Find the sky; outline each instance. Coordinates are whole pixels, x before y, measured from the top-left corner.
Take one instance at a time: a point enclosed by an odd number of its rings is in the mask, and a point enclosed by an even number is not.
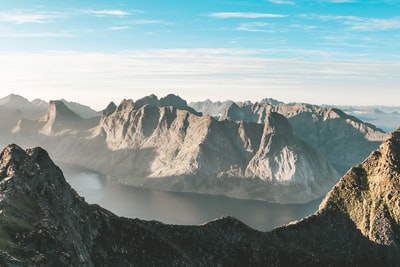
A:
[[[31,100],[38,98],[49,100],[62,98],[88,105],[99,110],[105,108],[110,101],[118,103],[125,98],[137,99],[153,93],[160,97],[170,93],[178,94],[189,102],[208,99],[215,100],[260,100],[264,98],[273,98],[286,102],[304,102],[316,104],[355,105],[400,105],[400,0],[304,0],[255,0],[251,1],[215,0],[190,1],[184,0],[108,1],[104,0],[90,1],[65,0],[61,1],[14,0],[0,2],[0,98],[12,93],[21,95]]]

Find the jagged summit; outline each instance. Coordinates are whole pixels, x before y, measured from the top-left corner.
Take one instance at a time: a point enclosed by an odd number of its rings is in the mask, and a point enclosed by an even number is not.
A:
[[[277,106],[281,104],[284,104],[284,102],[282,102],[273,98],[265,98],[261,100],[261,102],[269,104],[273,106]]]
[[[49,103],[48,112],[48,116],[65,120],[75,120],[82,119],[79,115],[74,112],[67,106],[63,100],[51,100]]]
[[[93,118],[100,115],[99,114],[99,113],[88,106],[84,105],[81,104],[76,102],[70,101],[64,99],[59,100],[61,101],[71,110],[82,118],[87,119]]]
[[[45,134],[49,134],[56,133],[63,130],[67,129],[71,129],[84,120],[78,115],[66,106],[64,102],[60,100],[53,100],[49,102],[48,111],[46,115],[40,120],[46,124],[41,128],[40,132]]]
[[[108,116],[115,112],[117,109],[117,107],[115,103],[114,102],[110,102],[106,108],[102,111],[102,116]]]
[[[293,130],[289,122],[284,116],[279,114],[275,112],[271,112],[266,115],[265,124],[265,129],[267,129],[264,134],[274,134],[283,136],[294,137]]]
[[[147,105],[151,107],[164,107],[171,106],[177,109],[188,111],[193,114],[200,115],[202,114],[192,108],[188,106],[187,102],[179,96],[172,94],[166,96],[159,99],[156,95],[152,94],[145,97],[134,101],[130,99],[124,99],[118,107],[118,111],[131,109],[138,110],[142,108],[143,106]]]

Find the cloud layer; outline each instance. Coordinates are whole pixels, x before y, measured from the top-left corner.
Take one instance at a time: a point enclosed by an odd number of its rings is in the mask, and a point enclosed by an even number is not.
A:
[[[173,50],[159,50],[137,51],[115,54],[95,53],[57,52],[42,54],[0,54],[1,71],[0,83],[3,88],[31,97],[42,90],[46,90],[49,98],[65,97],[75,100],[85,99],[84,102],[99,109],[103,107],[111,100],[118,101],[126,96],[136,98],[152,93],[163,95],[171,92],[176,93],[190,100],[203,99],[207,97],[212,99],[257,100],[267,97],[273,97],[287,102],[294,101],[337,104],[397,104],[397,98],[389,98],[381,93],[380,88],[385,88],[386,92],[397,92],[400,81],[400,63],[388,63],[384,65],[378,63],[362,62],[309,61],[292,59],[279,59],[259,56],[263,51],[224,49],[217,50],[201,49],[175,49]],[[96,98],[99,93],[104,97]]]

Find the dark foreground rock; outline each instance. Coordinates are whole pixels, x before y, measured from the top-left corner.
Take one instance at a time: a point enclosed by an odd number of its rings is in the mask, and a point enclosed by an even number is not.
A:
[[[0,266],[7,266],[400,266],[400,132],[394,132],[365,162],[349,171],[329,193],[317,213],[299,222],[265,233],[254,230],[232,217],[226,217],[198,226],[187,226],[167,225],[160,222],[121,218],[96,205],[88,205],[66,182],[61,171],[52,161],[45,150],[38,148],[24,150],[16,145],[8,145],[0,155]]]

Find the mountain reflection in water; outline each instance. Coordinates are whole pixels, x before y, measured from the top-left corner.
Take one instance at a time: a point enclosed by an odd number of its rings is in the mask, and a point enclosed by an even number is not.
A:
[[[138,218],[146,220],[155,220],[170,224],[187,224],[185,225],[201,224],[219,217],[229,215],[235,217],[254,228],[263,231],[268,231],[280,225],[288,223],[294,220],[298,220],[316,211],[322,199],[303,204],[274,204],[263,201],[234,199],[222,196],[207,195],[190,193],[170,192],[166,192],[117,184],[106,181],[97,174],[88,172],[77,173],[66,174],[66,178],[73,188],[91,204],[98,204],[118,215],[131,218]]]

